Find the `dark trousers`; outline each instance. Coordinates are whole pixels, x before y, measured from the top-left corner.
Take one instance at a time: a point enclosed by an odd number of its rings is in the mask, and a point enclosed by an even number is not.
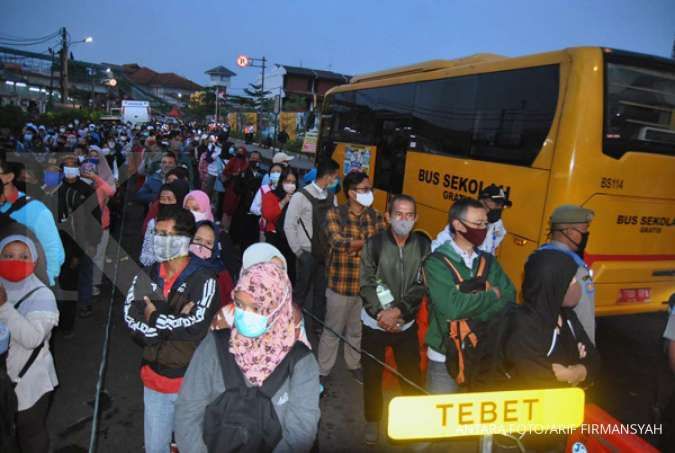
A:
[[[17,413],[16,425],[17,439],[21,452],[26,453],[47,453],[49,450],[49,435],[46,425],[46,420],[52,392],[49,392],[44,395],[30,408]]]
[[[295,303],[301,307],[305,307],[315,316],[323,322],[325,318],[326,304],[326,287],[327,285],[325,264],[317,262],[315,258],[309,253],[305,252],[296,260],[296,279],[293,297]],[[312,329],[308,329],[308,332],[313,331],[317,324],[314,320],[305,316],[306,326],[312,326]],[[311,297],[309,301],[307,300],[310,293],[311,289]]]
[[[364,325],[362,331],[361,349],[370,353],[383,362],[385,358],[385,350],[387,346],[392,346],[398,372],[421,387],[420,361],[419,348],[417,333],[417,324],[415,323],[408,330],[398,333],[391,333],[370,328]],[[362,356],[364,413],[367,422],[379,422],[382,417],[383,394],[382,387],[383,367],[368,357]],[[404,395],[416,395],[420,392],[399,378],[400,384]]]
[[[266,235],[266,241],[278,249],[283,255],[287,262],[287,273],[292,284],[295,286],[296,274],[296,263],[295,256],[292,252],[284,236],[277,232],[273,233],[269,231]]]

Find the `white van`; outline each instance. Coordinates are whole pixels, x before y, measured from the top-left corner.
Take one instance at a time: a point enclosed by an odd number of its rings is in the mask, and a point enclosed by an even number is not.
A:
[[[130,122],[133,124],[145,123],[150,121],[150,106],[148,101],[123,100],[121,110],[121,120],[125,123]]]

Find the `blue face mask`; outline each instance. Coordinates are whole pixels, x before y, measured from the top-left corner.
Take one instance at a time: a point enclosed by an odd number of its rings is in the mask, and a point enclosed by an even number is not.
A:
[[[53,171],[45,171],[44,176],[44,183],[46,186],[51,188],[56,186],[61,182],[62,174],[61,172]]]
[[[95,165],[98,165],[99,161],[99,158],[88,158],[84,160],[85,164],[87,162],[91,163]]]
[[[327,189],[331,191],[335,192],[339,184],[339,180],[336,178],[331,184],[327,186]]]
[[[264,334],[268,328],[267,324],[268,320],[268,317],[240,309],[239,307],[235,307],[234,316],[234,323],[235,327],[240,334],[246,337],[252,338],[256,338]]]

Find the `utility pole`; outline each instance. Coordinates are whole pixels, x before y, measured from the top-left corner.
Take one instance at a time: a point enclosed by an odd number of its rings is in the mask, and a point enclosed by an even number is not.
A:
[[[220,87],[216,86],[214,91],[215,97],[215,120],[216,124],[218,123],[219,115],[218,111],[219,107],[219,88]]]
[[[53,106],[53,90],[54,68],[54,56],[55,52],[53,48],[51,47],[50,46],[49,50],[51,57],[50,80],[49,97],[48,106],[49,110],[52,110]]]
[[[265,70],[267,61],[266,57],[258,58],[254,58],[242,55],[240,55],[237,60],[237,65],[241,67],[257,67],[261,68],[261,104],[259,109],[257,113],[257,132],[259,137],[261,137],[262,114],[264,103]],[[257,61],[260,64],[256,64]]]
[[[60,73],[61,95],[61,103],[66,104],[68,101],[69,90],[68,71],[68,61],[69,55],[68,44],[67,31],[65,27],[62,27],[61,32],[61,39],[62,43],[61,50],[61,68]]]

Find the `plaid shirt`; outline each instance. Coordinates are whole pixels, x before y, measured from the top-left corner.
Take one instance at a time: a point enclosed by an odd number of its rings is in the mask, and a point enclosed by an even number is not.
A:
[[[349,296],[358,296],[360,292],[360,251],[354,252],[350,250],[350,241],[355,240],[365,240],[387,228],[382,214],[372,208],[364,209],[360,216],[355,215],[348,209],[348,205],[343,205],[337,208],[331,208],[326,215],[328,241],[330,245],[330,254],[327,267],[327,287],[338,294]]]

